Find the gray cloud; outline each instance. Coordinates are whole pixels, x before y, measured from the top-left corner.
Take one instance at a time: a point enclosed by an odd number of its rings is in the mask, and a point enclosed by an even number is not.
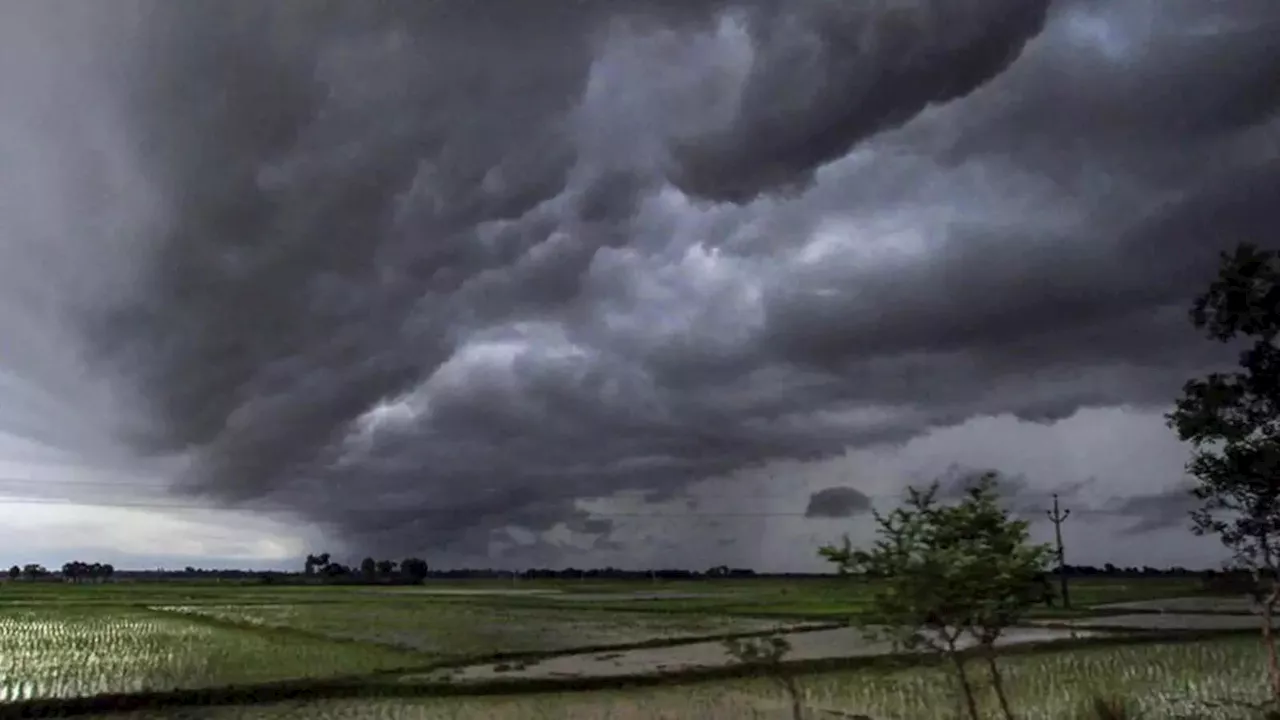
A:
[[[261,3],[135,2],[108,13],[84,3],[24,11],[30,37],[20,68],[55,68],[60,47],[77,46],[75,72],[12,85],[16,97],[51,98],[64,109],[109,107],[119,130],[103,140],[74,122],[64,134],[127,157],[142,201],[109,209],[124,230],[107,232],[70,176],[46,183],[71,199],[48,217],[76,217],[75,232],[40,226],[90,250],[64,264],[105,282],[56,281],[77,290],[61,329],[85,342],[84,360],[130,411],[85,415],[95,434],[126,438],[135,453],[184,458],[176,492],[224,505],[288,510],[367,552],[481,555],[506,526],[607,537],[611,524],[576,508],[576,501],[631,490],[675,498],[693,483],[779,460],[816,460],[1000,413],[1047,424],[1088,406],[1162,406],[1186,377],[1231,357],[1190,329],[1185,308],[1222,248],[1243,239],[1267,242],[1279,218],[1280,131],[1273,77],[1280,51],[1269,39],[1280,15],[1274,2],[981,2],[860,3],[855,10],[822,2],[588,3]],[[41,362],[55,347],[15,369],[30,387],[56,388],[79,370]],[[13,123],[4,138],[30,139],[38,122]],[[88,430],[60,442],[86,449]]]
[[[811,493],[804,515],[808,518],[848,518],[860,513],[865,513],[871,509],[871,502],[867,495],[852,487],[830,487]]]
[[[1190,514],[1202,505],[1191,493],[1189,486],[1181,485],[1162,492],[1141,494],[1115,501],[1104,508],[1104,512],[1125,518],[1132,522],[1125,529],[1126,534],[1145,534],[1168,528],[1190,528],[1192,524]]]

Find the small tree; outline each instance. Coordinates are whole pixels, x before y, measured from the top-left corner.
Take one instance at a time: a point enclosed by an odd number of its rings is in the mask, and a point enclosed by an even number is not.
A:
[[[371,557],[366,557],[361,562],[360,567],[360,571],[362,578],[365,582],[373,582],[377,577],[377,562]]]
[[[873,510],[879,537],[871,551],[854,550],[846,535],[842,547],[824,546],[819,554],[837,565],[841,574],[860,574],[872,580],[874,589],[869,607],[857,617],[869,635],[886,635],[897,650],[925,650],[947,657],[953,664],[956,679],[970,718],[977,720],[978,710],[963,656],[959,652],[959,642],[964,632],[965,607],[953,602],[954,567],[942,549],[931,546],[929,517],[936,507],[938,483],[924,490],[909,486],[907,502],[887,515]]]
[[[938,508],[933,518],[936,545],[956,550],[974,569],[966,577],[969,584],[963,594],[971,601],[971,613],[964,626],[978,646],[986,662],[993,690],[1005,719],[1011,720],[1013,716],[997,661],[995,645],[1006,630],[1020,622],[1031,609],[1042,601],[1046,590],[1044,572],[1054,554],[1048,544],[1030,544],[1028,522],[1014,518],[998,505],[997,474],[990,472],[981,475],[967,488],[964,500],[956,506]]]
[[[801,692],[793,674],[784,661],[786,655],[792,649],[790,644],[783,636],[773,636],[765,638],[732,638],[724,641],[724,646],[727,653],[740,663],[760,670],[778,682],[786,693],[790,703],[793,720],[804,720],[804,709]]]
[[[10,580],[15,580],[19,579],[22,573],[22,569],[17,565],[14,565],[9,568],[8,573]]]
[[[1029,545],[1026,522],[1013,520],[997,504],[995,473],[980,476],[957,505],[948,507],[937,503],[938,482],[923,490],[909,486],[906,504],[887,515],[873,511],[880,535],[871,551],[853,550],[846,535],[843,546],[824,546],[819,553],[838,566],[842,574],[857,573],[870,578],[874,588],[870,607],[858,620],[874,634],[886,634],[898,649],[932,651],[951,661],[965,710],[972,720],[979,719],[979,709],[962,649],[962,637],[970,635],[983,652],[1004,716],[1012,717],[995,657],[994,645],[1005,629],[1022,617],[1041,597],[1039,578],[1052,554],[1047,545]]]
[[[1280,666],[1271,625],[1280,595],[1276,578],[1280,560],[1280,377],[1280,253],[1245,244],[1222,256],[1218,277],[1193,304],[1190,315],[1194,326],[1219,342],[1248,341],[1248,347],[1239,355],[1239,372],[1213,373],[1186,383],[1173,411],[1166,418],[1181,440],[1192,443],[1193,453],[1186,470],[1199,482],[1192,492],[1202,505],[1192,515],[1194,531],[1199,535],[1214,534],[1232,551],[1237,566],[1250,572],[1252,579],[1251,593],[1260,612],[1273,700],[1280,702]]]
[[[397,562],[390,560],[381,560],[377,562],[377,573],[380,577],[389,578],[394,575],[397,567]]]

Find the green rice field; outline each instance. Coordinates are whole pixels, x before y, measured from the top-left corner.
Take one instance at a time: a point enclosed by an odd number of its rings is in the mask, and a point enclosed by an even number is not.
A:
[[[239,625],[296,630],[327,638],[389,645],[415,650],[437,658],[462,658],[513,653],[553,652],[577,648],[644,643],[653,641],[758,632],[786,628],[790,624],[774,620],[690,613],[622,612],[576,612],[571,608],[509,607],[438,601],[425,612],[423,602],[371,601],[358,602],[228,605],[153,606],[156,611],[188,617],[205,618]]]
[[[0,611],[0,701],[178,689],[312,677],[356,675],[394,668],[421,665],[423,661],[413,654],[375,645],[342,645],[303,638],[286,637],[229,628],[219,628],[173,616],[128,607],[91,610],[56,608],[10,608]]]
[[[1027,720],[1058,720],[1075,717],[1095,694],[1134,697],[1142,717],[1252,717],[1240,708],[1220,707],[1222,700],[1261,700],[1264,660],[1256,639],[1236,637],[1195,643],[1111,647],[1019,656],[1006,662],[1013,703]],[[704,718],[715,720],[786,717],[784,698],[767,680],[742,680],[623,692],[547,694],[529,698],[404,700],[347,700],[312,703],[288,703],[249,708],[210,709],[188,717],[232,719],[263,718],[297,720],[308,718],[355,718],[485,720],[623,718],[641,720],[676,718]],[[949,678],[942,669],[930,667],[890,671],[835,672],[808,676],[802,683],[809,707],[865,714],[878,718],[934,720],[955,716]],[[140,713],[117,716],[122,719],[143,720],[163,715]]]
[[[156,718],[383,718],[533,719],[790,718],[789,704],[775,682],[724,664],[694,673],[677,668],[623,678],[546,674],[535,681],[503,673],[572,654],[624,658],[628,652],[688,652],[701,639],[775,632],[800,624],[856,615],[860,589],[847,581],[842,602],[837,581],[690,583],[658,594],[647,584],[546,585],[541,593],[504,594],[506,585],[473,583],[466,593],[457,587],[383,588],[138,583],[95,586],[5,584],[0,587],[0,718],[81,715],[137,720]],[[1253,718],[1240,704],[1259,701],[1264,693],[1265,660],[1255,632],[1238,616],[1226,623],[1161,611],[1158,601],[1144,613],[1129,608],[1122,624],[1142,637],[1084,639],[1012,650],[1000,659],[1019,719],[1081,717],[1087,703],[1096,696],[1131,698],[1142,717]],[[926,719],[956,717],[955,695],[947,667],[911,659],[878,660],[852,646],[796,667],[798,682],[812,716]],[[1097,605],[1187,595],[1190,588],[1171,583],[1090,588],[1084,580],[1075,593]],[[448,679],[452,671],[485,665],[493,682],[459,684]],[[1061,624],[1089,624],[1087,606],[1062,615]],[[1198,631],[1197,635],[1164,636],[1178,631]],[[1211,601],[1198,612],[1214,613]],[[994,712],[985,688],[982,701]]]

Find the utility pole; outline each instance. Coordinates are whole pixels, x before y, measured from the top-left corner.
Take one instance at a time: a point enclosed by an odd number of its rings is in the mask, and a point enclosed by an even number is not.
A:
[[[1068,581],[1065,566],[1065,559],[1061,528],[1062,523],[1069,517],[1070,509],[1059,510],[1059,495],[1055,492],[1052,496],[1053,500],[1053,511],[1045,511],[1055,527],[1056,551],[1063,607],[1070,609],[1070,601],[1068,591]]]

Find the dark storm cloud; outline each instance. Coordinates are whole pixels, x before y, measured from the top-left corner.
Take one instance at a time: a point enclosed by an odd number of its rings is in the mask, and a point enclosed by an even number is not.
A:
[[[1050,2],[1046,0],[956,0],[915,3],[799,3],[783,6],[755,18],[757,65],[742,93],[743,112],[725,129],[710,138],[699,138],[680,148],[680,187],[703,197],[741,202],[775,188],[804,185],[818,166],[846,155],[859,141],[909,120],[929,105],[962,98],[1007,68],[1019,55],[1026,42],[1041,31]]]
[[[136,3],[132,35],[110,48],[115,59],[102,79],[124,107],[130,150],[161,200],[163,229],[131,249],[137,281],[84,321],[95,341],[95,366],[146,397],[152,423],[135,445],[191,460],[181,491],[244,507],[288,508],[369,552],[481,554],[506,525],[605,536],[613,526],[576,508],[575,501],[631,489],[670,499],[694,482],[778,459],[816,459],[997,413],[1049,423],[1084,406],[1165,404],[1188,375],[1230,356],[1191,331],[1185,309],[1220,249],[1243,238],[1266,242],[1275,225],[1280,153],[1273,87],[1265,81],[1280,52],[1253,28],[1274,27],[1280,6],[1272,3],[1014,2],[573,3],[509,1],[477,3]]]
[[[811,494],[805,512],[805,518],[848,518],[860,513],[868,512],[871,507],[870,499],[863,492],[851,487],[829,487]]]

